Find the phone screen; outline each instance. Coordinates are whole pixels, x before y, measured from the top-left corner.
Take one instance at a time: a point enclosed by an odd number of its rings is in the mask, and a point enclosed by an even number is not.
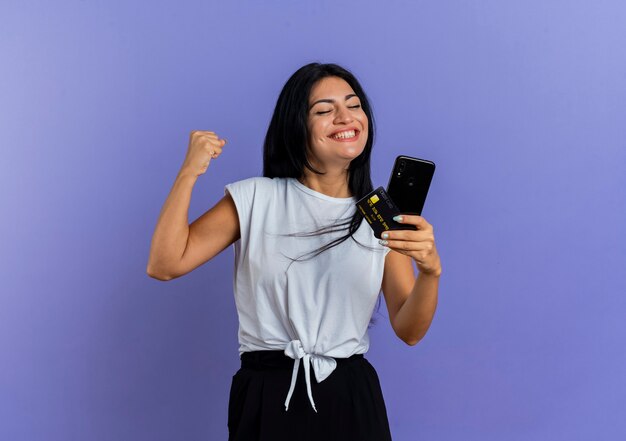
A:
[[[399,209],[401,213],[421,215],[435,170],[435,166],[434,162],[422,159],[401,155],[396,158],[387,188],[387,193]]]

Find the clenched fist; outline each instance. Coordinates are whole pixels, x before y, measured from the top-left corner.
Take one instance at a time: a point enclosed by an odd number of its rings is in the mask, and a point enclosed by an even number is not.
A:
[[[196,176],[199,176],[205,173],[212,159],[216,158],[221,154],[223,146],[226,144],[226,140],[219,138],[217,134],[211,131],[191,131],[188,149],[182,168],[187,170]]]

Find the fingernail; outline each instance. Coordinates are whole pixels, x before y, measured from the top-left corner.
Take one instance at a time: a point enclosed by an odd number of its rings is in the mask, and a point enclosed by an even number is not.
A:
[[[382,245],[387,245],[388,243],[388,241],[384,240],[379,240],[379,243]]]
[[[390,236],[387,235],[389,234],[385,232],[386,233],[382,233],[381,235],[382,239],[386,239]]]
[[[397,222],[402,222],[402,216],[400,215],[398,215],[393,217],[393,220]]]

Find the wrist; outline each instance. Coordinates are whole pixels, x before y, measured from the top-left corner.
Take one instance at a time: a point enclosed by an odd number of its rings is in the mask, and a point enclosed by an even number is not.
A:
[[[186,168],[181,168],[177,176],[177,179],[185,179],[189,178],[194,180],[198,180],[198,175],[195,173],[190,169],[185,167]]]
[[[420,269],[419,272],[421,275],[434,278],[440,278],[441,272],[442,274],[442,269],[439,265],[439,267],[427,270],[424,270]]]

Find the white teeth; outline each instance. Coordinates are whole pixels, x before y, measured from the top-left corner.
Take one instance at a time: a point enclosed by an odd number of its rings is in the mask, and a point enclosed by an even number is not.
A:
[[[345,139],[355,137],[356,134],[354,130],[350,130],[342,132],[341,132],[333,136],[332,137],[332,138],[341,139]]]

